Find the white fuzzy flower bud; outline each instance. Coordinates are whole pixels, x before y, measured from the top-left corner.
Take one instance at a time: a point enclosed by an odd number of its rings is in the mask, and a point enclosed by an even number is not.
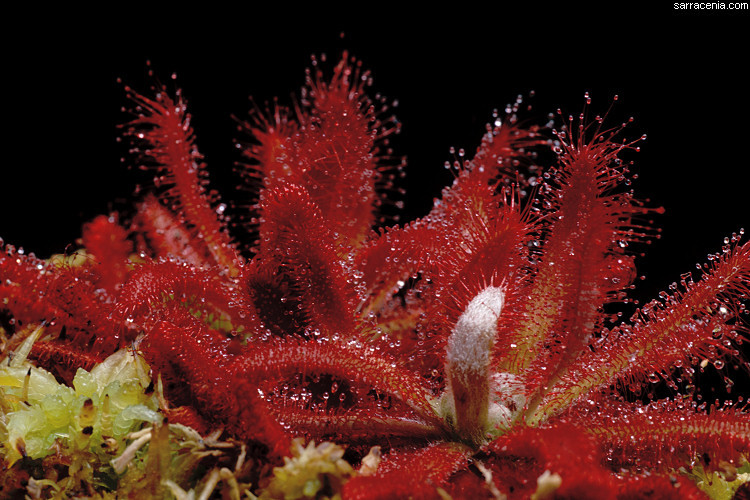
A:
[[[497,334],[497,323],[503,307],[505,295],[502,288],[490,286],[475,296],[470,302],[456,323],[447,345],[446,371],[448,375],[449,391],[453,398],[456,428],[461,437],[475,443],[481,442],[486,431],[490,388],[490,379],[489,372],[492,348]]]

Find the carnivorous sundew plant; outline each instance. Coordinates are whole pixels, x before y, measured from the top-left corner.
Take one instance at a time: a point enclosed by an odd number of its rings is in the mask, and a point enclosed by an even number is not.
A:
[[[474,156],[458,151],[453,180],[426,215],[411,221],[396,221],[398,183],[405,167],[388,142],[401,129],[386,98],[368,96],[372,76],[346,54],[332,67],[315,58],[295,105],[258,107],[240,127],[241,175],[249,194],[247,226],[255,238],[245,246],[229,232],[227,205],[211,189],[183,94],[162,85],[143,95],[127,87],[133,114],[121,130],[132,146],[128,161],[154,172],[153,189],[140,189],[133,212],[104,214],[84,224],[78,250],[42,259],[5,243],[0,260],[2,359],[0,364],[2,496],[124,498],[618,498],[748,498],[750,419],[742,396],[718,402],[696,382],[703,371],[717,372],[727,386],[750,367],[743,351],[748,332],[745,302],[750,291],[750,248],[739,227],[710,259],[648,304],[638,304],[629,294],[637,278],[635,248],[657,236],[651,220],[661,209],[638,199],[631,188],[630,160],[643,138],[627,139],[628,124],[611,126],[606,116],[590,116],[588,99],[580,116],[559,117],[544,125],[522,125],[520,100],[493,118]]]

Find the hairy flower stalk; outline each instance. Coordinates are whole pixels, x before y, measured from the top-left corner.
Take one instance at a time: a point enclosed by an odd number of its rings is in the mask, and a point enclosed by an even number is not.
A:
[[[448,385],[447,394],[453,405],[451,409],[455,420],[455,430],[460,437],[475,446],[483,441],[488,430],[488,418],[491,384],[491,354],[497,332],[497,325],[504,303],[504,294],[502,288],[490,286],[476,296],[459,318],[448,340],[446,351],[446,372],[448,376]]]

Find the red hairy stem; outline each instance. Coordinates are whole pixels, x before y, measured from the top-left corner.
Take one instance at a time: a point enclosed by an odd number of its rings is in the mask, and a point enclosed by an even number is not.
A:
[[[445,484],[453,474],[466,467],[472,452],[470,448],[456,443],[441,443],[416,451],[394,452],[387,456],[380,462],[376,474],[369,476],[360,475],[347,482],[343,489],[343,498],[352,500],[405,498],[422,499],[438,499],[443,498],[437,489]]]
[[[490,363],[494,342],[497,335],[497,324],[504,305],[504,294],[501,288],[490,286],[475,296],[458,319],[447,343],[446,350],[446,372],[448,380],[448,391],[453,401],[453,409],[456,430],[462,439],[475,445],[484,442],[488,424],[487,420],[490,395]]]
[[[191,230],[191,240],[202,240],[212,259],[205,264],[213,264],[227,270],[230,275],[236,275],[239,255],[212,205],[217,199],[206,192],[207,176],[203,160],[194,143],[194,137],[185,103],[178,90],[176,101],[163,89],[157,93],[155,99],[150,99],[127,89],[131,98],[138,106],[139,116],[130,122],[127,134],[149,145],[143,153],[144,159],[152,161],[163,175],[159,179],[160,184],[168,186],[167,196]]]

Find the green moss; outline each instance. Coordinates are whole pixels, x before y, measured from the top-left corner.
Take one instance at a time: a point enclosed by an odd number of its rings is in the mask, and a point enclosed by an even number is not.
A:
[[[28,461],[41,460],[66,469],[53,489],[63,498],[66,491],[86,483],[94,488],[118,483],[110,461],[126,447],[129,434],[145,424],[161,421],[156,397],[149,390],[148,365],[130,350],[120,350],[88,372],[79,368],[71,387],[58,383],[50,373],[29,363],[26,358],[31,346],[41,334],[43,327],[38,327],[13,354],[0,361],[0,395],[2,399],[0,419],[0,460],[12,471],[20,472]],[[50,487],[49,479],[33,476],[32,487],[43,488]]]
[[[177,424],[166,425],[158,409],[158,395],[150,391],[149,367],[141,357],[126,349],[117,352],[89,371],[78,369],[70,386],[58,383],[50,373],[29,363],[26,358],[33,344],[43,333],[43,327],[37,327],[16,351],[0,361],[0,466],[8,471],[6,484],[15,484],[19,490],[11,493],[39,498],[137,498],[141,499],[190,498],[197,491],[210,495],[215,489],[230,498],[254,497],[250,491],[251,483],[242,480],[251,464],[243,463],[244,444],[217,441],[217,436],[202,436],[193,429]],[[228,463],[234,464],[234,469],[226,468]]]
[[[687,475],[693,479],[701,490],[702,490],[711,498],[715,500],[731,500],[739,487],[744,484],[750,482],[750,462],[745,461],[738,469],[728,464],[723,464],[722,471],[706,471],[703,467],[699,466],[694,467]]]
[[[329,498],[339,498],[340,487],[355,473],[350,464],[343,459],[344,449],[330,442],[324,442],[317,446],[312,441],[305,447],[302,440],[297,439],[293,442],[291,458],[285,457],[285,466],[274,468],[272,479],[260,496],[261,500],[276,499],[292,500],[314,498],[318,499]]]

